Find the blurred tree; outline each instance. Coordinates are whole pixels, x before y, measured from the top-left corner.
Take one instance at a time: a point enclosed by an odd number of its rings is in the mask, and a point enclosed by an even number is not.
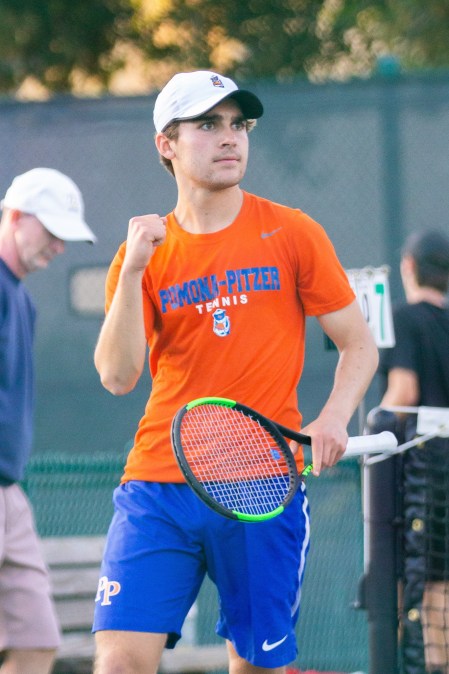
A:
[[[95,75],[103,84],[107,84],[111,72],[122,64],[111,60],[110,55],[120,33],[122,24],[126,25],[132,14],[132,8],[127,0],[19,0],[0,0],[0,90],[7,92],[15,91],[26,77],[32,77],[53,92],[71,91],[74,72],[79,71],[87,75]]]
[[[141,0],[134,16],[136,40],[148,59],[155,60],[167,59],[179,66],[213,68],[223,71],[239,79],[263,77],[274,77],[281,81],[302,74],[314,79],[347,78],[353,75],[368,75],[375,70],[378,60],[387,55],[394,58],[406,69],[440,67],[449,66],[449,0],[302,0]]]
[[[397,61],[404,70],[413,71],[425,69],[447,68],[449,64],[449,4],[448,0],[364,0],[328,0],[326,10],[323,14],[328,20],[327,24],[323,22],[322,44],[321,53],[314,62],[315,67],[320,65],[327,76],[332,75],[333,69],[341,58],[351,73],[356,73],[361,66],[368,74],[376,68],[377,62],[387,56]]]
[[[178,69],[212,68],[241,80],[262,77],[285,81],[301,74],[314,80],[337,79],[370,75],[384,56],[394,58],[405,69],[449,66],[449,0],[294,0],[19,0],[0,0],[0,91],[15,92],[26,79],[31,77],[51,91],[86,91],[89,81],[97,90],[105,90],[137,93],[136,87],[143,93],[160,84]]]
[[[142,11],[136,13],[135,20],[137,37],[142,49],[150,59],[168,59],[174,62],[201,68],[212,68],[226,72],[240,79],[263,77],[275,77],[280,80],[305,72],[308,60],[320,50],[320,38],[316,28],[323,0],[213,0],[172,0],[165,3],[159,3],[159,11],[146,13],[144,2],[141,6]]]

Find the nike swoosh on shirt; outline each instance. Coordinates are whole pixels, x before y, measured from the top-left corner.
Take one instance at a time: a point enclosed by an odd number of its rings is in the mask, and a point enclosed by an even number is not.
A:
[[[270,643],[269,643],[265,640],[262,645],[262,650],[266,651],[270,651],[282,644],[287,638],[288,636],[289,635],[285,635],[283,638],[276,642]]]
[[[277,229],[267,232],[263,232],[261,233],[261,237],[262,239],[267,238],[272,236],[278,232],[282,229],[282,227],[278,227]]]

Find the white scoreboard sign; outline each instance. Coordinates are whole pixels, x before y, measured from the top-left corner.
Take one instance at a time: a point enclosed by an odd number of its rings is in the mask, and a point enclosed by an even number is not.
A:
[[[367,268],[346,270],[350,284],[356,295],[359,304],[375,339],[378,348],[386,348],[395,346],[395,341],[391,302],[388,277],[390,272],[388,267],[384,266],[379,268],[365,267]]]

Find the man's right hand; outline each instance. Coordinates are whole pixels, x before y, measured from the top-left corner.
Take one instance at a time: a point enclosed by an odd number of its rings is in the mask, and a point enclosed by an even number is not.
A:
[[[128,229],[128,233],[125,259],[123,264],[128,270],[143,271],[146,267],[153,254],[156,247],[164,243],[166,236],[166,217],[161,217],[157,214],[145,214],[147,215],[137,216],[130,219]]]

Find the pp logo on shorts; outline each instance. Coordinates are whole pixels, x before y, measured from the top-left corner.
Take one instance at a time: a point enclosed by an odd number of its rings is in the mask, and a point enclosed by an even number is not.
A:
[[[106,575],[100,578],[99,582],[96,596],[95,601],[100,601],[102,596],[101,605],[103,606],[107,605],[111,605],[110,597],[117,595],[121,591],[121,586],[119,582],[115,581],[110,581]]]

